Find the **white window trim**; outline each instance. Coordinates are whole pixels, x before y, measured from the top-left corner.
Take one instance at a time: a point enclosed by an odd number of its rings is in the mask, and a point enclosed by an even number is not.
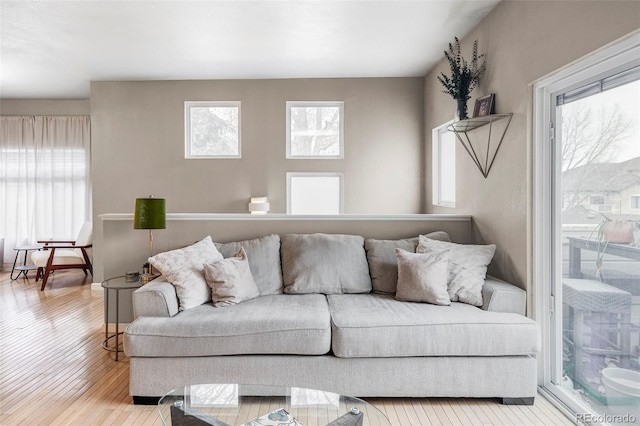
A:
[[[240,159],[242,156],[241,111],[241,101],[185,101],[184,113],[185,141],[185,159]],[[191,117],[191,107],[208,107],[238,107],[238,155],[193,155],[190,153],[191,133]]]
[[[629,197],[629,209],[632,210],[636,210],[640,209],[640,207],[633,207],[633,201],[632,201],[634,197],[636,197],[640,198],[640,194],[631,194]]]
[[[453,200],[443,200],[440,191],[441,165],[440,150],[441,141],[440,138],[442,131],[449,131],[445,129],[455,121],[451,120],[433,129],[432,130],[432,205],[454,208],[456,204],[455,201],[455,194]]]
[[[548,283],[559,282],[560,277],[553,277],[554,272],[561,274],[561,268],[553,268],[562,262],[561,253],[556,253],[554,259],[549,255],[559,243],[561,235],[554,230],[560,222],[560,211],[553,212],[552,195],[557,205],[561,205],[561,194],[553,184],[553,176],[561,166],[553,164],[553,158],[561,158],[559,146],[552,147],[550,141],[551,129],[552,99],[554,94],[565,88],[624,65],[640,57],[640,33],[636,33],[631,36],[607,46],[588,56],[536,82],[533,87],[534,106],[533,111],[533,175],[532,266],[531,270],[534,293],[533,298],[533,316],[542,328],[542,349],[538,361],[538,384],[542,393],[551,396],[550,401],[563,410],[573,413],[594,413],[592,409],[582,402],[565,397],[565,391],[558,385],[552,384],[552,356],[559,356],[555,348],[562,348],[562,334],[554,334],[551,312],[562,313],[561,299],[554,297],[555,292]]]
[[[291,215],[291,179],[295,177],[339,177],[339,213],[340,215],[344,214],[344,177],[343,173],[333,172],[286,172],[286,211],[288,215]]]
[[[326,159],[330,160],[339,159],[344,159],[344,101],[286,101],[286,159]],[[291,107],[317,107],[319,106],[326,107],[338,107],[340,116],[339,131],[339,155],[308,156],[295,156],[291,154]]]

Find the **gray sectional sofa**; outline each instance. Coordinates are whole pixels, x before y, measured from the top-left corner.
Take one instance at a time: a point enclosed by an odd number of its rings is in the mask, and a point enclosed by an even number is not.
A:
[[[124,332],[124,350],[130,358],[130,391],[135,403],[149,403],[174,388],[195,383],[229,383],[278,384],[319,389],[360,397],[497,397],[508,403],[532,404],[537,388],[536,355],[540,347],[539,325],[525,316],[526,293],[514,285],[489,277],[483,282],[481,307],[456,301],[447,306],[396,300],[394,294],[398,280],[397,248],[414,253],[419,239],[376,240],[355,236],[315,234],[299,235],[272,235],[258,239],[214,245],[226,259],[243,248],[260,295],[238,303],[215,306],[210,302],[184,308],[180,299],[182,289],[172,274],[166,274],[135,291],[133,295],[135,319]],[[426,236],[438,240],[449,240],[445,233],[434,233]]]

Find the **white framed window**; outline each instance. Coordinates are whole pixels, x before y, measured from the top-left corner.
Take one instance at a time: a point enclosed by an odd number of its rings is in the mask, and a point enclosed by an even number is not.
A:
[[[630,198],[630,209],[640,209],[640,195],[631,195]]]
[[[542,331],[542,348],[539,358],[539,391],[544,395],[551,395],[550,401],[560,401],[562,409],[581,420],[593,416],[609,417],[607,383],[604,379],[604,357],[598,354],[603,341],[596,331],[610,326],[591,316],[587,334],[577,326],[575,300],[565,297],[585,282],[591,270],[610,286],[617,287],[616,281],[608,281],[607,274],[632,259],[600,257],[607,249],[597,243],[592,258],[589,249],[580,246],[581,242],[601,239],[592,232],[589,220],[598,216],[584,211],[583,204],[604,209],[608,208],[604,197],[585,197],[585,191],[603,187],[613,192],[609,184],[618,181],[614,175],[625,170],[627,162],[638,158],[637,134],[623,137],[593,137],[584,131],[594,122],[597,130],[622,127],[597,125],[598,120],[613,124],[613,119],[600,120],[607,111],[615,112],[614,104],[624,105],[619,123],[624,122],[626,113],[637,124],[631,128],[638,129],[638,97],[640,81],[640,37],[635,35],[599,50],[534,83],[533,199],[532,223],[533,241],[532,266],[534,319],[540,324]],[[610,348],[621,347],[623,340],[617,340],[606,348],[614,356],[607,356],[606,366],[638,371],[637,367],[626,367],[624,357]],[[632,404],[623,398],[615,399],[616,412],[632,412]],[[576,120],[580,113],[590,109],[593,115],[591,120]],[[591,294],[585,296],[586,303],[597,303]],[[573,205],[562,202],[563,197],[571,197]],[[605,176],[600,173],[601,165],[605,165]]]
[[[241,102],[237,101],[185,101],[185,158],[190,159],[217,158],[241,158]]]
[[[305,101],[287,101],[286,106],[286,159],[344,159],[344,145],[343,141],[344,127],[344,102],[339,101],[333,102],[319,101],[315,102]]]
[[[287,191],[287,214],[300,215],[334,215],[343,213],[343,173],[318,173],[296,172],[288,172],[286,175],[287,183],[286,187]]]
[[[456,197],[456,166],[455,162],[456,154],[456,137],[454,133],[446,129],[454,121],[452,120],[442,125],[432,129],[432,204],[435,205],[449,207],[455,207]]]

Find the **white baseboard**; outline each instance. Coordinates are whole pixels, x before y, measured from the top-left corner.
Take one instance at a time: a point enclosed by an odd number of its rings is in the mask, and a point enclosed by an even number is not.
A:
[[[99,282],[92,282],[91,286],[91,290],[103,290],[103,288]]]

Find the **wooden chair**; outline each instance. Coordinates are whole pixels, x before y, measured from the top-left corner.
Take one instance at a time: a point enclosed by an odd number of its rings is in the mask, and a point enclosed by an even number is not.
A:
[[[67,240],[46,240],[38,241],[38,243],[43,245],[43,250],[32,253],[31,257],[33,262],[37,266],[36,278],[36,282],[42,277],[41,292],[45,288],[50,274],[55,270],[68,269],[83,269],[86,276],[88,270],[93,276],[92,265],[90,259],[87,253],[87,249],[92,247],[92,222],[85,222],[79,232],[78,236],[75,241]]]

